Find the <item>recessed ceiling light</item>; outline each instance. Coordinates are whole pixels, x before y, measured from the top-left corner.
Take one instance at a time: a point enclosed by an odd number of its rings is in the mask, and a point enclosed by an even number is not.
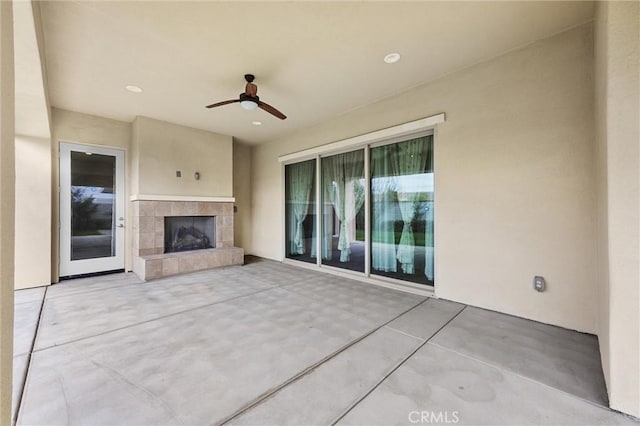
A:
[[[252,121],[252,123],[254,126],[258,126],[262,125],[262,122],[258,121]]]
[[[399,61],[401,56],[400,55],[399,53],[388,53],[384,58],[384,62],[390,64],[395,63]]]
[[[134,93],[142,93],[143,91],[143,89],[138,86],[134,85],[129,85],[125,86],[126,91],[127,90]]]

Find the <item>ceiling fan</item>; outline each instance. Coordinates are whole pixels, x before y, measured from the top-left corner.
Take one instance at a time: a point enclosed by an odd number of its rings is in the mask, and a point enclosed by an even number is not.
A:
[[[211,108],[239,102],[242,107],[247,110],[252,110],[258,107],[259,108],[283,120],[287,118],[285,115],[272,106],[266,103],[261,101],[257,95],[257,85],[253,83],[255,76],[251,74],[245,74],[244,77],[247,83],[245,87],[245,92],[240,94],[238,99],[227,100],[209,105],[205,108]]]

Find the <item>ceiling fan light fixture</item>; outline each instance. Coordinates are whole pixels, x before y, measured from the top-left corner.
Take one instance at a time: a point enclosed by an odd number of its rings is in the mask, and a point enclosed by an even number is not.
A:
[[[242,100],[240,103],[241,107],[245,109],[246,110],[253,110],[257,108],[259,106],[258,105],[255,101],[251,100]]]

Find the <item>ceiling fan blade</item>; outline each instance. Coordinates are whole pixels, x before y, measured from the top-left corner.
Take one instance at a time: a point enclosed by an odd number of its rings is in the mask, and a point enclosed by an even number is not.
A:
[[[216,103],[206,106],[206,108],[211,108],[229,104],[239,102],[241,101],[238,99],[232,99],[234,100],[229,100]]]
[[[268,104],[264,102],[260,101],[258,101],[258,106],[265,111],[283,120],[287,118],[285,115],[275,108]]]

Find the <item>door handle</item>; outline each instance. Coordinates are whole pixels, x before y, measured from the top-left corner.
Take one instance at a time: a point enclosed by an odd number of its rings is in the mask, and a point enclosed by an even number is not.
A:
[[[119,224],[118,226],[119,228],[123,228],[126,226],[123,224]]]

